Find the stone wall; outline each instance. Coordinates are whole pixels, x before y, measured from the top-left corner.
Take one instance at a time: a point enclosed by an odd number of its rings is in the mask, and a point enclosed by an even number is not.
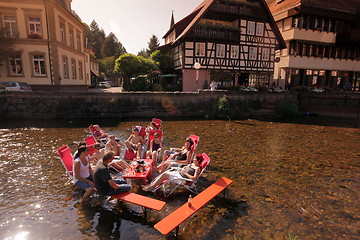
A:
[[[201,91],[197,93],[179,92],[142,92],[106,93],[84,92],[35,92],[4,92],[0,93],[0,118],[81,118],[104,117],[116,117],[120,118],[139,117],[212,117],[214,112],[214,106],[219,98],[227,94],[231,107],[235,109],[234,113],[236,117],[250,117],[266,115],[267,116],[273,114],[276,107],[280,101],[297,101],[297,95],[290,93],[249,93],[245,92],[207,91]]]
[[[244,92],[208,91],[204,90],[197,93],[179,92],[140,92],[108,93],[84,92],[0,92],[0,118],[84,118],[107,117],[127,118],[144,117],[212,117],[214,113],[214,106],[219,98],[226,95],[234,111],[234,117],[243,118],[248,118],[262,116],[272,116],[280,102],[289,101],[296,102],[303,113],[310,113],[325,116],[331,116],[351,118],[359,118],[360,94],[352,93],[303,93],[289,92],[279,93],[257,92]]]

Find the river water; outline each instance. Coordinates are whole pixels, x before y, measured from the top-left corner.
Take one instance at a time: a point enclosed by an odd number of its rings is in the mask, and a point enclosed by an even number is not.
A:
[[[333,126],[333,124],[285,123],[251,120],[232,121],[192,120],[190,121],[164,121],[162,129],[164,133],[164,148],[180,147],[188,135],[193,134],[200,136],[197,152],[205,152],[211,157],[211,163],[199,180],[198,186],[201,191],[221,177],[228,177],[234,181],[227,191],[226,198],[221,194],[211,201],[191,218],[180,225],[179,239],[289,239],[296,236],[300,239],[360,239],[360,129],[349,126]],[[131,126],[138,125],[146,126],[149,121],[122,121],[98,119],[91,120],[56,121],[52,120],[22,121],[2,121],[0,127],[0,239],[166,239],[152,226],[185,202],[190,192],[181,189],[168,198],[164,198],[161,194],[145,193],[139,189],[140,182],[132,182],[134,192],[163,200],[167,203],[161,212],[149,211],[147,221],[143,218],[142,209],[136,205],[93,197],[88,206],[80,207],[77,202],[81,193],[72,187],[56,154],[56,149],[66,143],[74,150],[78,142],[90,134],[87,128],[91,123],[98,123],[106,130],[124,140],[129,135]]]

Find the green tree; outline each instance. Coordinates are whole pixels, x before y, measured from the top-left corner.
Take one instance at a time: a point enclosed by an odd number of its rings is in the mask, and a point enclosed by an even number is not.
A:
[[[97,23],[96,23],[94,19],[90,25],[90,27],[91,35],[90,35],[88,40],[90,45],[95,49],[95,53],[97,58],[102,58],[101,51],[102,46],[105,40],[105,35],[106,37],[104,30],[99,27]]]
[[[153,71],[157,67],[153,60],[149,59],[147,59],[141,56],[137,56],[132,54],[127,53],[122,55],[115,61],[115,63],[114,72],[119,74],[122,76],[123,80],[123,86],[124,90],[131,90],[131,81],[130,81],[132,77],[137,77],[140,75],[145,75]]]
[[[154,35],[153,34],[148,43],[148,47],[147,51],[148,55],[149,56],[159,48],[160,44],[158,38]]]
[[[168,56],[164,55],[160,50],[157,50],[150,55],[150,59],[151,59],[158,65],[158,69],[163,72],[168,69],[171,68],[172,68],[172,59]]]
[[[145,57],[143,58],[148,58],[149,56],[147,49],[141,49],[140,53],[139,51],[137,55],[140,56]]]
[[[126,53],[126,49],[123,46],[118,40],[116,36],[111,32],[105,39],[101,48],[101,53],[104,58],[106,57],[115,56],[115,58],[117,58],[121,55]]]
[[[104,58],[100,60],[100,72],[104,72],[107,76],[111,76],[115,74],[114,72],[115,62],[116,59],[115,56],[111,56],[109,57],[104,57]]]

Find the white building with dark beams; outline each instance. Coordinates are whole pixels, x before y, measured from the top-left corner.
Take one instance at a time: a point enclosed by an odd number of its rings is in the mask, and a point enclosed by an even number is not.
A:
[[[360,85],[360,0],[267,0],[268,5],[281,32],[287,44],[287,48],[282,50],[277,53],[281,61],[275,64],[274,77],[279,85],[287,88],[312,87],[314,86],[328,88],[336,90],[354,90],[359,91]]]
[[[166,44],[160,48],[164,51],[170,53],[173,59],[175,73],[182,77],[182,91],[192,91],[203,88],[212,81],[216,81],[219,86],[246,85],[267,85],[272,81],[276,49],[284,48],[285,44],[265,2],[261,0],[205,0],[191,13],[177,23],[172,22],[169,30],[164,36]],[[198,71],[194,69],[194,63],[199,63],[201,67]]]

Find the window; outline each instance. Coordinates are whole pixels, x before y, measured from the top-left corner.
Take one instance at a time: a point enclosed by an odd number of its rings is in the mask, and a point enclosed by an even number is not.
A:
[[[195,56],[205,56],[205,43],[196,43],[195,46]]]
[[[45,60],[45,56],[43,55],[34,55],[33,58],[33,72],[34,76],[46,76]]]
[[[9,58],[9,72],[11,76],[19,76],[23,75],[22,68],[22,63],[21,56],[20,54],[16,54],[10,57]]]
[[[239,46],[231,46],[231,58],[237,59],[238,57],[239,59]]]
[[[225,45],[223,44],[217,44],[216,47],[216,57],[219,57],[224,58],[225,56]]]
[[[270,49],[266,48],[265,47],[262,51],[262,60],[266,61],[270,59]]]
[[[255,47],[249,47],[249,60],[256,60],[257,58],[257,48]]]
[[[250,35],[254,35],[255,33],[255,22],[249,21],[247,23],[247,34]]]
[[[264,34],[264,23],[256,23],[256,35],[259,36],[263,36]]]
[[[73,29],[70,29],[69,31],[69,35],[70,47],[74,48],[74,33]]]
[[[69,78],[68,63],[68,58],[65,56],[63,56],[63,77],[65,78]]]
[[[76,69],[76,63],[75,59],[71,59],[71,66],[72,74],[72,78],[75,79],[77,78]]]
[[[79,79],[83,79],[83,65],[82,61],[79,61],[78,64],[79,78]]]
[[[5,36],[8,37],[16,37],[16,36],[18,32],[16,22],[16,16],[14,15],[3,15],[3,26],[5,29]]]
[[[79,32],[77,32],[76,39],[77,46],[77,50],[81,51],[82,47],[81,49],[81,36]]]
[[[60,38],[61,42],[65,44],[66,42],[65,29],[65,25],[64,23],[60,23]]]
[[[34,18],[30,17],[28,20],[29,28],[29,38],[41,38],[42,33],[41,26],[41,22],[40,18]]]

